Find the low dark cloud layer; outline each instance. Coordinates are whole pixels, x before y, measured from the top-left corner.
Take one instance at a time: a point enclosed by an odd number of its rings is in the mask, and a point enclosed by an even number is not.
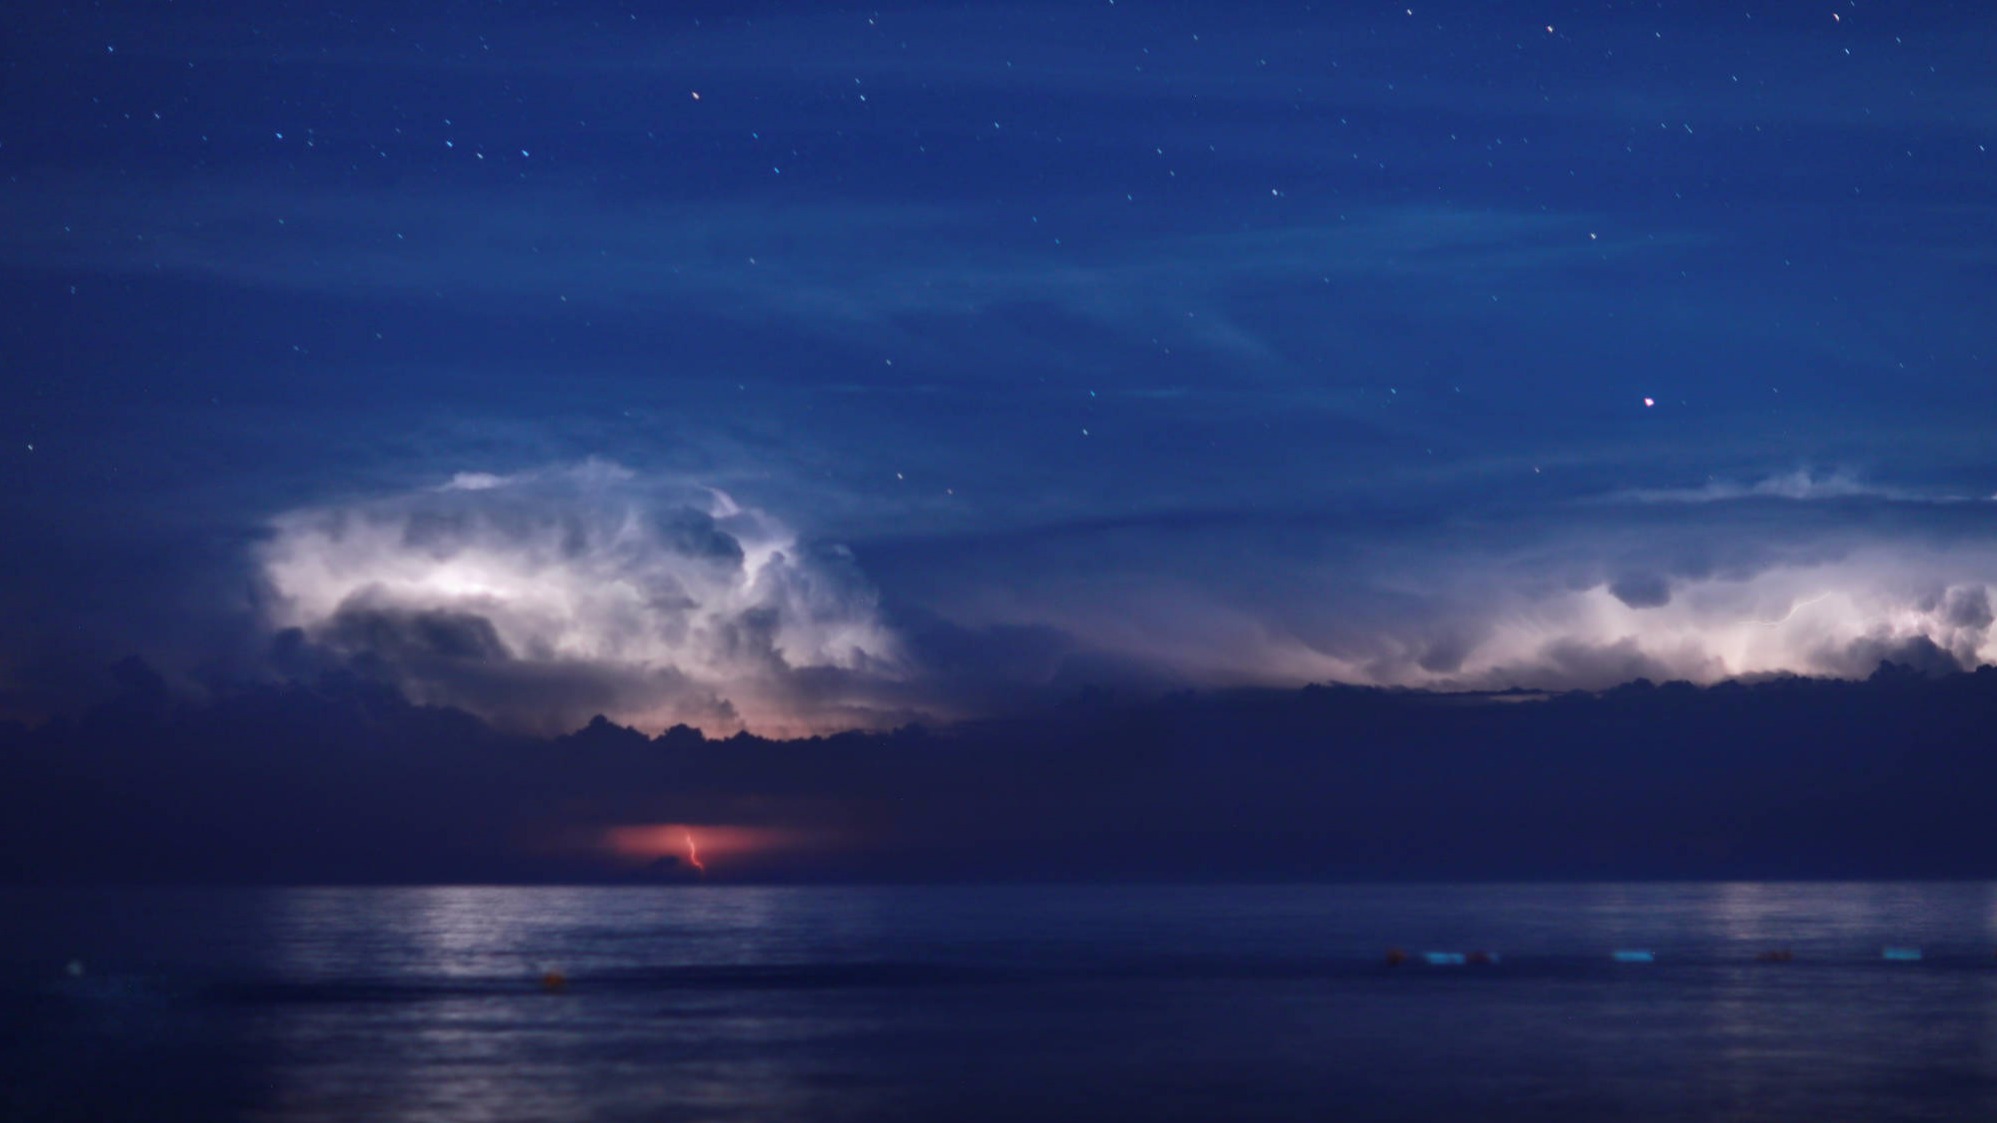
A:
[[[341,672],[186,702],[143,665],[127,664],[118,697],[80,717],[36,728],[0,726],[7,781],[0,794],[0,881],[490,882],[527,880],[680,881],[697,875],[676,851],[691,832],[715,881],[1299,878],[1990,877],[1997,872],[1986,803],[1995,776],[1983,735],[1997,715],[1997,670],[1928,676],[1909,666],[1882,666],[1863,682],[1788,679],[1708,688],[1640,683],[1596,695],[1446,695],[1354,689],[1192,694],[1139,703],[1098,692],[1007,721],[791,741],[705,737],[681,726],[654,737],[602,720],[549,740],[501,733],[461,711],[413,706],[394,691]]]

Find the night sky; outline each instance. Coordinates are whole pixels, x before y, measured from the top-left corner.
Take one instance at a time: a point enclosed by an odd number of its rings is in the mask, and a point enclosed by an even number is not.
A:
[[[0,112],[0,647],[0,714],[34,723],[98,699],[117,660],[139,655],[183,698],[340,671],[528,733],[572,731],[597,712],[652,734],[673,723],[780,735],[1003,716],[1082,694],[1332,683],[1493,690],[1800,674],[1866,678],[1883,659],[1935,673],[1991,659],[1997,475],[1997,16],[1981,4],[1089,2],[836,6],[808,3],[32,6],[10,15]]]

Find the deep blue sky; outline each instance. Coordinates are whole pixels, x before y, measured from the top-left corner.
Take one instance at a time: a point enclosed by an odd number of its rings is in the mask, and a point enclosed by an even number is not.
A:
[[[192,679],[357,658],[418,696],[543,728],[588,715],[784,730],[990,711],[1091,683],[1359,682],[1503,688],[1790,671],[1862,675],[1885,656],[1962,667],[1985,659],[1996,575],[1997,308],[1997,19],[1979,4],[1095,3],[532,5],[97,5],[14,16],[0,101],[0,371],[0,682],[10,711],[60,707],[86,668],[135,652]]]

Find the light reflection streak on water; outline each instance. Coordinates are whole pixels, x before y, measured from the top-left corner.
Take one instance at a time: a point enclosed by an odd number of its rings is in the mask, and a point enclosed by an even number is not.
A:
[[[824,1034],[828,1022],[766,995],[619,989],[618,981],[636,973],[699,966],[773,964],[867,940],[872,926],[863,908],[799,910],[797,893],[771,889],[441,887],[379,890],[313,889],[284,894],[278,901],[282,974],[328,982],[370,980],[417,992],[412,1001],[307,1004],[278,1010],[266,1031],[280,1051],[337,1058],[328,1063],[283,1068],[271,1109],[281,1119],[482,1120],[573,1117],[581,1106],[616,1117],[688,1110],[717,1118],[785,1118],[805,1113],[814,1097],[794,1056]],[[559,994],[534,985],[550,969],[571,980]],[[626,1056],[641,1041],[651,1060]],[[847,1015],[845,1031],[866,1028]]]
[[[246,903],[209,895],[147,908],[143,916],[181,920],[120,931],[124,951],[101,930],[105,916],[140,916],[128,904],[75,917],[102,937],[87,979],[52,983],[75,1016],[45,1056],[108,1059],[103,1086],[142,1090],[169,1077],[143,1060],[206,1033],[193,1058],[235,1057],[262,1119],[490,1120],[528,1118],[1095,1118],[1100,1116],[1583,1120],[1997,1118],[1997,890],[1985,885],[1587,885],[1575,886],[760,888],[301,890],[255,895],[264,920],[243,924]],[[1442,948],[1492,946],[1505,955],[1492,969],[1381,968],[1380,950],[1399,942]],[[148,947],[166,927],[199,934],[204,916],[258,937],[217,941],[213,952]],[[143,952],[181,973],[134,989],[118,980],[120,956]],[[282,985],[206,999],[198,973],[257,976]],[[1605,953],[1622,941],[1660,949],[1657,964],[1619,970]],[[1881,964],[1879,944],[1920,943],[1933,953],[1920,964]],[[52,910],[46,899],[0,911],[0,935]],[[531,969],[552,962],[574,981],[563,993],[543,993]],[[0,947],[65,948],[68,936],[52,931],[0,940]],[[879,963],[946,965],[941,975],[867,975]],[[1754,964],[1771,941],[1795,947],[1795,964]],[[142,1022],[128,994],[142,988],[158,1015]],[[217,960],[261,945],[255,969]]]

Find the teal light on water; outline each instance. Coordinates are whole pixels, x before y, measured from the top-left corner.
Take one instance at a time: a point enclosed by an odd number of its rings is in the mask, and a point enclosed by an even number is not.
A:
[[[1903,947],[1887,947],[1882,950],[1882,958],[1891,961],[1920,961],[1922,957],[1922,952],[1919,948]]]
[[[1655,959],[1653,952],[1646,950],[1616,950],[1613,954],[1613,959],[1619,963],[1653,963]]]
[[[1425,954],[1425,959],[1428,964],[1434,966],[1458,966],[1466,964],[1467,958],[1463,953],[1445,952],[1430,952]]]

